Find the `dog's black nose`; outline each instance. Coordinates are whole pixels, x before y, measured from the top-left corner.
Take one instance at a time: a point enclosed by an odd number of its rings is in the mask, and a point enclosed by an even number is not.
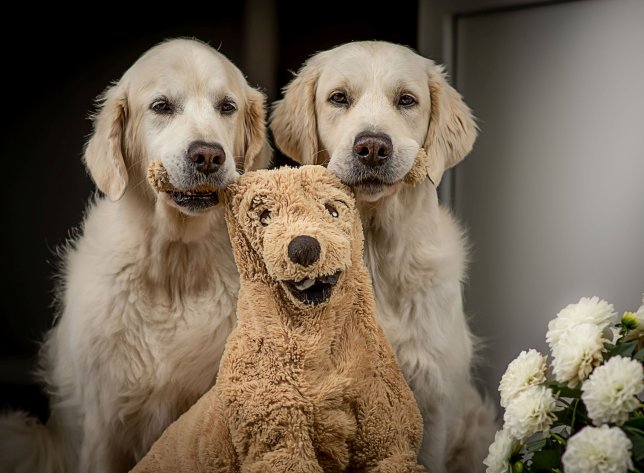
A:
[[[388,135],[381,133],[374,134],[372,133],[359,133],[354,140],[353,150],[354,156],[358,158],[364,165],[372,167],[382,165],[392,155],[393,149],[392,141]]]
[[[198,171],[206,175],[211,174],[218,171],[220,167],[225,161],[225,152],[219,144],[213,143],[208,143],[200,141],[194,141],[189,147],[187,153],[187,159],[193,163]]]
[[[295,237],[288,245],[288,255],[291,260],[292,261],[305,267],[309,266],[316,262],[319,259],[321,250],[319,242],[314,237],[304,235]]]

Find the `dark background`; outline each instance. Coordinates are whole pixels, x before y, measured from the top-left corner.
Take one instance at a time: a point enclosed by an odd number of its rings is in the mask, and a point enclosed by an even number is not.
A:
[[[316,6],[316,15],[301,12],[306,2],[248,0],[244,2],[211,2],[207,7],[152,11],[138,17],[122,11],[90,16],[83,20],[61,19],[61,11],[29,11],[21,6],[13,15],[15,27],[0,30],[2,50],[0,152],[3,168],[5,218],[2,238],[5,275],[0,302],[0,408],[24,408],[44,419],[47,415],[47,401],[31,374],[38,344],[54,319],[52,304],[57,263],[56,250],[80,223],[87,200],[95,189],[81,161],[83,146],[92,129],[88,116],[94,109],[94,99],[149,48],[167,38],[181,36],[195,37],[216,47],[244,72],[253,68],[249,58],[262,53],[263,42],[249,32],[249,18],[260,3],[274,13],[274,53],[272,57],[270,84],[261,84],[249,73],[249,82],[267,93],[269,105],[305,59],[314,53],[348,41],[376,39],[387,40],[416,47],[418,1],[397,0],[394,11],[375,8],[369,3],[326,1]],[[287,159],[276,152],[275,165],[286,163]]]

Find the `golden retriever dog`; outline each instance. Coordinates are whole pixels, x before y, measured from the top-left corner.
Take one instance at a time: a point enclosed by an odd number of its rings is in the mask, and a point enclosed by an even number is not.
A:
[[[470,152],[477,134],[477,127],[471,112],[455,89],[448,84],[442,67],[405,46],[379,41],[349,43],[312,55],[282,92],[284,96],[273,105],[269,122],[276,146],[286,155],[302,164],[322,164],[355,190],[365,232],[365,257],[374,286],[378,316],[423,414],[424,435],[420,459],[434,473],[484,471],[482,463],[496,430],[496,413],[491,401],[473,386],[471,374],[475,345],[462,304],[462,283],[466,271],[467,247],[464,232],[449,211],[438,203],[437,188],[444,171],[458,163]],[[425,179],[413,186],[406,178],[421,154],[428,159]]]
[[[127,472],[168,426],[214,384],[225,342],[234,325],[239,279],[217,191],[194,191],[208,185],[220,190],[235,180],[241,170],[266,166],[272,151],[266,139],[264,94],[250,86],[235,64],[208,45],[195,40],[178,38],[166,41],[145,52],[104,95],[83,157],[93,180],[106,197],[98,197],[89,204],[79,236],[69,243],[64,255],[59,298],[61,307],[56,326],[47,334],[41,350],[41,372],[51,399],[51,415],[45,427],[23,413],[7,413],[0,421],[0,472]],[[146,179],[146,171],[151,161],[160,159],[176,191],[156,192]]]

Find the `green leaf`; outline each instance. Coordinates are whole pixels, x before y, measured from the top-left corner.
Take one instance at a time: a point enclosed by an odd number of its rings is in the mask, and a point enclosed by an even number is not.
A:
[[[565,384],[552,381],[545,384],[552,389],[554,394],[558,394],[559,396],[565,398],[579,398],[581,393],[580,388],[570,388]]]
[[[528,442],[525,447],[527,452],[534,452],[541,449],[546,446],[547,440],[546,438],[542,438],[534,441]]]
[[[618,355],[624,357],[628,358],[632,356],[637,346],[637,340],[633,340],[627,342],[619,343],[611,350],[607,354],[607,359]]]
[[[633,428],[633,429],[642,431],[644,434],[644,417],[638,417],[640,416],[630,419],[624,423],[624,428],[628,427]]]
[[[541,471],[552,471],[553,469],[561,467],[561,449],[557,448],[545,449],[534,453],[531,464],[531,470],[536,472]]]
[[[632,458],[636,461],[640,461],[644,460],[644,431],[633,427],[624,426],[623,429],[626,434],[632,442]]]
[[[644,362],[644,349],[641,349],[634,355],[634,359],[638,360],[636,361]]]

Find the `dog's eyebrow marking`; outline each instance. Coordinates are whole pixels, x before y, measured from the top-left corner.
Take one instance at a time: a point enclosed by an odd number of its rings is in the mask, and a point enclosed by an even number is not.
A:
[[[417,103],[420,103],[421,99],[421,94],[419,94],[415,83],[408,81],[403,80],[398,82],[392,87],[393,94],[394,100],[401,96],[405,94],[411,95],[415,98]]]

